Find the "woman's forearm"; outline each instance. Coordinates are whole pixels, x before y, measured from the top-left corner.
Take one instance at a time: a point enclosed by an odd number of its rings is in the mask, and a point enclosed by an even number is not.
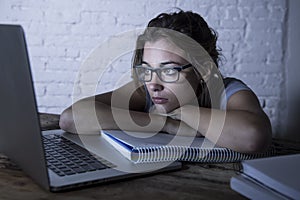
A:
[[[233,149],[234,150],[242,152],[254,152],[263,150],[267,147],[270,142],[271,134],[271,129],[270,124],[268,118],[263,116],[264,115],[259,115],[245,111],[226,111],[204,108],[200,108],[193,106],[185,106],[181,108],[181,112],[179,117],[189,126],[197,130],[203,135],[210,140],[216,143],[217,145]]]
[[[110,107],[110,106],[100,102],[88,101],[81,101],[66,109],[61,115],[60,124],[61,128],[69,132],[75,133],[88,134],[97,134],[102,129],[119,129],[127,131],[133,131],[154,132],[165,131],[166,127],[166,118],[168,117],[143,112],[131,111],[123,109]]]

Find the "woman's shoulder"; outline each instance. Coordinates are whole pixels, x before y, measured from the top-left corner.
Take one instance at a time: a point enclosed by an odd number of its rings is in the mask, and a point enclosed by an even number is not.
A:
[[[244,90],[246,90],[251,91],[251,90],[244,82],[239,79],[231,77],[227,77],[223,79],[225,91],[228,100],[233,94],[234,94],[239,91]]]
[[[225,86],[232,85],[243,85],[248,87],[242,80],[232,77],[225,77],[227,78],[223,78],[223,80],[225,88],[227,87]]]
[[[250,90],[251,90],[242,80],[235,78],[231,77],[227,77],[223,79],[224,87],[226,89],[240,88],[244,88]]]

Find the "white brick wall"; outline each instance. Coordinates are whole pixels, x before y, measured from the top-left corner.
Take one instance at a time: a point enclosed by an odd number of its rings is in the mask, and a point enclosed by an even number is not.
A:
[[[44,0],[40,1],[32,0],[23,1],[17,0],[0,0],[0,23],[22,24],[25,29],[34,78],[39,109],[42,112],[59,113],[65,108],[72,103],[73,84],[78,74],[79,67],[91,50],[115,35],[132,29],[145,27],[148,21],[159,13],[171,11],[173,7],[178,7],[184,10],[192,10],[200,13],[219,34],[219,46],[223,49],[223,53],[227,60],[221,67],[222,72],[228,76],[234,76],[241,79],[251,87],[257,94],[264,109],[271,119],[275,133],[280,126],[280,118],[285,109],[285,84],[284,67],[285,27],[287,8],[286,0],[192,0],[188,1],[182,0],[150,0],[85,0],[66,0],[62,1],[54,0]],[[109,69],[101,87],[98,91],[107,91],[119,75],[130,68],[130,58],[126,57],[115,61]]]

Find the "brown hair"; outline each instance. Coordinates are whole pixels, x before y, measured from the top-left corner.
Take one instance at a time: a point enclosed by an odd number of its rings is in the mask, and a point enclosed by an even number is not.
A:
[[[153,42],[164,37],[185,51],[188,61],[193,64],[195,73],[199,76],[199,83],[202,87],[200,96],[198,98],[199,103],[201,106],[210,107],[212,103],[208,87],[210,76],[212,72],[217,73],[219,77],[222,77],[218,69],[218,63],[220,59],[221,50],[217,48],[216,44],[218,37],[216,31],[209,27],[205,20],[198,14],[190,11],[185,12],[181,10],[178,12],[168,13],[163,13],[151,20],[143,34],[138,37],[133,58],[133,66],[141,64],[143,57],[143,49],[146,42]],[[216,67],[206,67],[208,62]],[[133,72],[133,77],[136,82],[137,79],[136,74]]]
[[[199,14],[189,11],[185,12],[181,10],[178,12],[174,12],[169,14],[165,13],[160,14],[154,18],[148,23],[147,27],[151,27],[162,28],[173,30],[179,32],[188,36],[197,42],[206,50],[213,60],[217,67],[220,59],[221,49],[217,48],[216,43],[218,38],[218,34],[214,29],[210,28],[204,19]],[[143,35],[139,37],[137,42],[145,42],[146,38],[154,41],[159,38],[151,37],[146,37],[151,35],[151,32],[146,30]],[[142,55],[139,54],[135,54],[135,58]]]

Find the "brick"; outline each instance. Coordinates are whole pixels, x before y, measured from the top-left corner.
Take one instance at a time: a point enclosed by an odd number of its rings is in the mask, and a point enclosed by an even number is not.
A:
[[[185,5],[185,1],[182,1],[178,2],[178,5],[176,5],[176,1],[168,0],[161,1],[157,0],[153,1],[147,1],[145,2],[143,7],[139,7],[140,12],[145,12],[145,16],[149,19],[155,17],[159,14],[163,12],[169,12],[176,11],[176,9],[171,9],[174,7],[181,7],[186,10],[191,10],[191,8],[189,9],[187,9]],[[194,0],[191,3],[194,5],[198,3]]]
[[[280,96],[280,90],[276,89],[278,88],[273,87],[269,87],[265,86],[266,87],[256,86],[258,87],[254,87],[252,88],[255,93],[260,96],[273,96],[277,97]]]
[[[252,47],[248,50],[247,51],[243,51],[239,52],[240,60],[243,63],[252,63],[255,64],[251,67],[259,66],[258,64],[266,63],[267,61],[267,57],[269,49],[264,48],[260,48],[264,46],[263,45],[262,43],[261,45],[253,47]],[[253,68],[257,70],[260,68],[255,67],[257,68]]]
[[[44,95],[46,96],[38,97],[37,98],[37,102],[39,106],[50,107],[56,107],[61,106],[66,107],[71,104],[71,99],[70,97],[62,96],[54,96]]]
[[[260,30],[264,30],[266,32],[274,32],[276,30],[280,30],[282,27],[282,22],[279,21],[265,20],[250,19],[249,21],[248,19],[249,29],[252,31]]]
[[[284,82],[284,79],[282,74],[274,73],[268,73],[265,78],[265,82],[267,83],[269,87],[280,88]]]
[[[12,9],[38,9],[42,10],[47,9],[48,5],[48,4],[43,1],[29,0],[25,0],[27,1],[11,1],[13,2],[11,6]]]
[[[105,17],[101,16],[101,13],[94,11],[82,11],[80,14],[80,23],[89,24],[97,24],[101,23],[101,18],[102,18],[105,19],[103,18]],[[104,12],[102,15],[107,15],[110,13]]]
[[[126,24],[130,24],[136,26],[146,25],[145,24],[146,21],[147,23],[147,18],[145,17],[143,13],[139,14],[135,14],[134,13],[130,14],[125,14],[127,15],[122,14],[118,14],[115,19],[116,19],[116,24],[122,24],[120,25]]]
[[[46,93],[46,85],[44,84],[35,83],[34,85],[35,93],[36,96],[41,97],[45,95]]]
[[[219,27],[219,21],[224,19],[225,14],[225,10],[221,10],[221,12],[217,5],[208,7],[207,16],[208,17],[204,19],[208,22],[209,22],[210,26],[214,27],[215,29],[218,25]],[[209,14],[211,13],[215,13],[213,15]]]
[[[282,62],[283,62],[283,49],[273,49],[267,56],[267,63]]]
[[[225,1],[221,1],[219,4],[222,6],[236,6],[238,4],[238,0],[227,0]]]
[[[267,48],[272,49],[270,50],[277,49],[282,49],[283,34],[279,32],[280,33],[276,32],[270,33],[272,32],[266,32],[262,30],[258,31],[254,31],[248,32],[246,37],[245,38],[246,42],[248,42],[253,46],[262,44]]]
[[[279,73],[283,71],[284,67],[280,64],[274,64],[256,63],[242,63],[238,65],[237,66],[237,71],[239,71],[245,73],[251,73],[259,72],[266,73],[270,73],[274,72],[275,73]]]
[[[263,75],[262,77],[260,73],[244,73],[246,74],[242,74],[242,80],[244,80],[246,84],[252,87],[256,87],[261,86],[263,85],[265,81]]]
[[[268,0],[250,0],[252,1],[246,0],[239,0],[238,3],[239,6],[242,7],[250,7],[263,6],[267,6],[268,2]]]
[[[50,84],[55,83],[73,83],[77,75],[77,72],[73,72],[67,71],[64,72],[60,71],[41,71],[33,69],[33,77],[35,82],[40,83],[46,83]]]
[[[118,74],[113,70],[114,71],[109,71],[109,68],[108,71],[104,71],[103,73],[99,73],[101,72],[97,70],[95,71],[87,71],[80,74],[80,79],[82,82],[82,83],[90,85],[97,85],[98,83],[99,80],[100,82],[101,80],[102,84],[106,84],[110,83],[111,84],[115,83],[120,75]]]
[[[242,38],[242,34],[240,30],[224,29],[219,29],[217,30],[219,37],[219,41],[227,41],[232,43],[236,42],[240,42],[241,38]]]
[[[67,24],[53,23],[50,22],[46,24],[45,29],[45,33],[47,34],[56,35],[54,36],[61,35],[69,35],[71,32],[71,25]]]
[[[30,56],[29,58],[30,60],[31,68],[33,68],[41,70],[45,70],[48,60],[48,58],[36,56]]]
[[[240,19],[234,20],[229,19],[227,20],[221,20],[220,22],[220,26],[226,29],[239,29],[243,30],[246,24],[246,21],[244,20],[238,20]]]
[[[41,37],[37,37],[32,35],[31,37],[27,37],[26,40],[28,46],[42,46],[44,41]]]
[[[194,8],[198,8],[199,6],[208,5],[216,5],[221,3],[220,1],[216,0],[200,0],[202,1],[194,0],[186,1],[184,0],[180,0],[182,1],[178,1],[176,6],[181,7],[179,8],[185,7],[189,7],[187,8],[191,9],[191,5],[193,5]]]
[[[271,20],[284,22],[285,17],[287,9],[283,7],[272,7],[271,10],[270,14],[270,18]]]
[[[44,10],[48,10],[65,11],[63,12],[68,11],[68,12],[71,11],[80,10],[84,8],[85,2],[86,1],[76,0],[71,0],[73,1],[68,0],[62,1],[44,0],[45,4],[48,7]],[[97,7],[95,6],[100,4],[98,3],[97,5],[96,2],[93,2],[94,7]],[[90,0],[86,3],[88,3],[92,0]],[[30,0],[33,1],[35,0]]]
[[[280,99],[278,98],[268,98],[266,101],[266,107],[269,108],[278,108],[280,103]]]
[[[89,36],[85,36],[73,33],[71,38],[70,35],[45,35],[44,38],[44,45],[47,46],[55,46],[62,45],[67,48],[76,48],[81,50],[90,51],[95,45],[95,44],[99,43],[99,39],[97,38],[94,39]]]
[[[70,48],[65,48],[65,56],[66,58],[70,58],[75,59],[80,57],[80,50],[76,48],[74,48],[68,47]]]
[[[268,3],[269,1],[269,6],[275,7],[279,7],[284,8],[286,7],[287,1],[285,0],[269,0]]]
[[[125,55],[123,55],[115,60],[112,64],[112,66],[113,70],[120,74],[130,72],[131,70],[131,62],[132,56],[133,56],[131,52]]]
[[[111,31],[107,29],[106,30],[105,24],[90,24],[78,23],[80,24],[75,24],[75,25],[71,27],[71,33],[77,36],[82,37],[90,38],[91,40],[91,37],[96,37],[97,35],[101,35],[102,38],[107,38],[111,33]],[[114,19],[113,18],[112,23],[114,23]]]
[[[46,34],[46,24],[43,22],[33,20],[24,28],[25,30],[25,34],[29,36],[35,36],[41,38],[42,38],[42,35]]]
[[[226,15],[226,19],[231,20],[229,19],[234,20],[240,18],[240,14],[237,7],[235,6],[231,6],[233,7],[227,7],[227,9],[225,9]]]
[[[270,14],[268,9],[266,7],[262,6],[263,7],[255,7],[251,13],[251,17],[255,19],[261,19],[259,20],[268,19],[269,15]]]
[[[231,77],[235,71],[235,65],[226,63],[226,66],[220,66],[219,68],[223,76],[227,77]]]
[[[48,47],[44,46],[30,46],[29,48],[28,46],[28,51],[29,51],[31,55],[38,55],[42,57],[57,57],[64,56],[65,54],[65,48],[61,47],[56,47],[52,46]]]
[[[71,96],[73,92],[74,86],[73,84],[55,83],[51,84],[48,84],[45,89],[45,94],[51,96]]]
[[[14,21],[30,21],[32,20],[41,21],[41,20],[43,17],[43,11],[38,9],[22,9],[16,8],[18,9],[10,9],[9,15],[11,20]]]
[[[68,9],[67,13],[65,10],[50,9],[46,10],[44,14],[44,18],[45,22],[50,23],[60,24],[61,23],[66,23],[71,24],[78,23],[80,19],[80,12],[77,7],[77,9]]]

